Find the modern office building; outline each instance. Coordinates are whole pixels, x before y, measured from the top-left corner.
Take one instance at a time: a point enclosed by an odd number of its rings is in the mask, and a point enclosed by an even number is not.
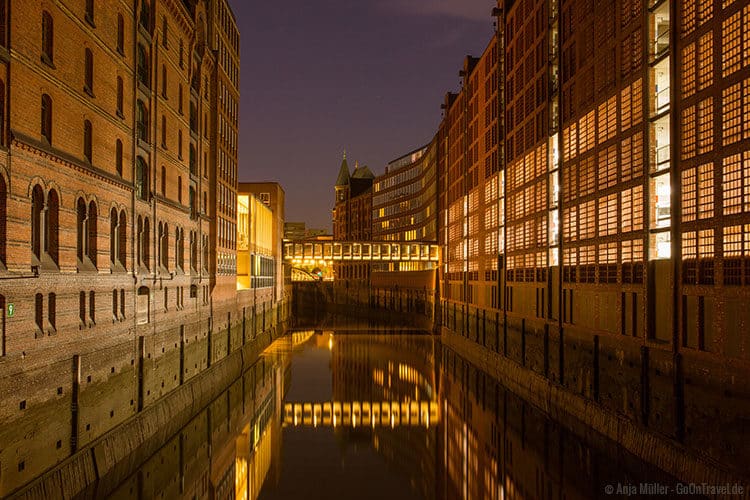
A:
[[[422,242],[437,241],[437,146],[435,138],[429,144],[389,162],[383,175],[377,176],[373,182],[372,236],[374,241],[418,241]],[[396,270],[413,270],[403,261]]]
[[[281,300],[283,292],[282,247],[282,239],[285,225],[284,220],[285,194],[280,184],[273,182],[244,182],[239,184],[238,193],[238,256],[237,289],[252,289],[255,303]]]
[[[480,59],[467,58],[461,72],[464,82],[458,94],[448,94],[439,135],[441,234],[443,261],[443,324],[472,338],[480,338],[512,360],[606,409],[721,460],[739,435],[730,430],[749,411],[747,394],[748,352],[748,249],[750,218],[744,187],[750,178],[750,109],[747,105],[750,71],[747,55],[750,6],[741,1],[639,1],[522,0],[499,3],[495,11],[497,32]]]

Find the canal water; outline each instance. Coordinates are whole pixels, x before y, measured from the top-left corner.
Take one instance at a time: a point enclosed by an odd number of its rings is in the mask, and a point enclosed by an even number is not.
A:
[[[107,493],[114,498],[361,499],[404,499],[611,498],[619,493],[637,492],[644,485],[673,487],[676,481],[595,434],[576,435],[547,417],[427,333],[405,329],[338,327],[331,329],[295,331],[274,342],[251,369],[199,415],[124,483]]]

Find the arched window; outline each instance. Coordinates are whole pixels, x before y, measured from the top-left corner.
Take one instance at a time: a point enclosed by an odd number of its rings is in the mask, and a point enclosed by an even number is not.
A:
[[[87,218],[88,218],[87,253],[88,258],[95,268],[97,267],[97,219],[98,215],[97,210],[97,206],[93,200],[89,204]]]
[[[54,29],[52,17],[48,11],[43,11],[42,16],[42,61],[51,65],[53,61],[53,51],[54,45],[53,41],[54,37]]]
[[[92,163],[92,147],[93,141],[92,134],[93,134],[91,121],[85,119],[84,124],[84,146],[83,151],[85,159],[90,163]]]
[[[190,233],[190,267],[192,271],[197,271],[197,258],[198,254],[197,249],[198,244],[197,239],[196,233],[192,230]]]
[[[76,223],[77,235],[76,244],[77,252],[77,259],[82,262],[86,253],[87,223],[87,208],[85,200],[79,198],[76,203],[77,225]]]
[[[118,227],[118,256],[119,262],[123,268],[127,268],[126,264],[127,234],[127,219],[126,214],[124,209],[120,213]]]
[[[118,13],[117,20],[117,51],[122,55],[124,55],[124,19],[122,15]]]
[[[113,265],[118,263],[119,257],[118,247],[119,239],[119,231],[118,227],[119,221],[119,215],[116,209],[112,208],[110,212],[110,261]]]
[[[118,175],[122,177],[123,173],[123,145],[121,140],[117,138],[116,145],[116,170]]]
[[[145,216],[143,226],[143,263],[146,269],[150,271],[150,227],[149,218]]]
[[[147,163],[139,156],[136,162],[136,194],[137,198],[147,201],[149,197],[149,175]]]
[[[117,104],[116,102],[117,108],[117,112],[118,116],[123,117],[124,97],[123,79],[118,76],[117,79]]]
[[[85,70],[84,75],[85,79],[84,84],[84,88],[89,94],[93,94],[93,85],[94,75],[93,77],[94,68],[93,53],[89,48],[85,48]]]
[[[31,221],[32,231],[32,255],[40,261],[42,249],[43,223],[42,217],[44,213],[44,195],[42,187],[37,185],[33,188],[32,195]]]
[[[46,139],[48,143],[51,143],[52,131],[52,100],[48,94],[43,94],[41,100],[41,135]]]
[[[165,166],[161,166],[161,192],[162,196],[166,197],[166,170]]]
[[[165,223],[160,237],[160,250],[161,266],[165,269],[169,270],[169,233],[168,224]]]
[[[137,219],[137,232],[136,257],[136,261],[135,266],[136,269],[143,265],[143,221],[142,216],[139,215]]]
[[[145,48],[142,44],[138,44],[137,53],[137,73],[139,82],[145,86],[150,88],[150,74],[149,59]]]
[[[148,131],[148,122],[149,118],[148,113],[148,109],[142,100],[137,100],[137,121],[136,125],[137,131],[137,135],[138,139],[142,141],[147,143],[149,142]]]
[[[47,254],[51,260],[55,265],[59,264],[58,256],[59,248],[59,196],[55,190],[50,190],[47,197],[45,224],[45,243],[44,247]]]
[[[209,250],[208,241],[208,237],[204,235],[202,239],[202,244],[203,242],[202,249],[202,266],[204,270],[208,270]]]
[[[0,175],[0,265],[7,265],[6,256],[7,247],[6,249],[7,233],[7,189],[4,176]],[[1,310],[0,314],[2,314]]]
[[[184,271],[184,229],[180,228],[176,228],[175,235],[175,255],[176,267],[183,271]]]

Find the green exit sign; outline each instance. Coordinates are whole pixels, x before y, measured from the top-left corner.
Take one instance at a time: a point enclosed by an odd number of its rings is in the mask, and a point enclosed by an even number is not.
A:
[[[15,311],[15,307],[13,303],[9,303],[7,306],[7,313],[8,317],[13,317]]]

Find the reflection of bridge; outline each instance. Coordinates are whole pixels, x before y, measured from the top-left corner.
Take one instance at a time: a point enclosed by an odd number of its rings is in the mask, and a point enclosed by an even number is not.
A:
[[[436,401],[382,402],[356,402],[286,403],[284,407],[284,424],[298,426],[344,426],[348,427],[367,426],[423,426],[428,428],[439,421],[438,406]]]
[[[283,246],[284,260],[291,261],[296,264],[309,264],[323,261],[327,262],[338,261],[385,261],[389,262],[402,261],[422,261],[439,262],[439,249],[438,244],[418,242],[379,242],[375,241],[361,242],[311,241],[285,241]]]

